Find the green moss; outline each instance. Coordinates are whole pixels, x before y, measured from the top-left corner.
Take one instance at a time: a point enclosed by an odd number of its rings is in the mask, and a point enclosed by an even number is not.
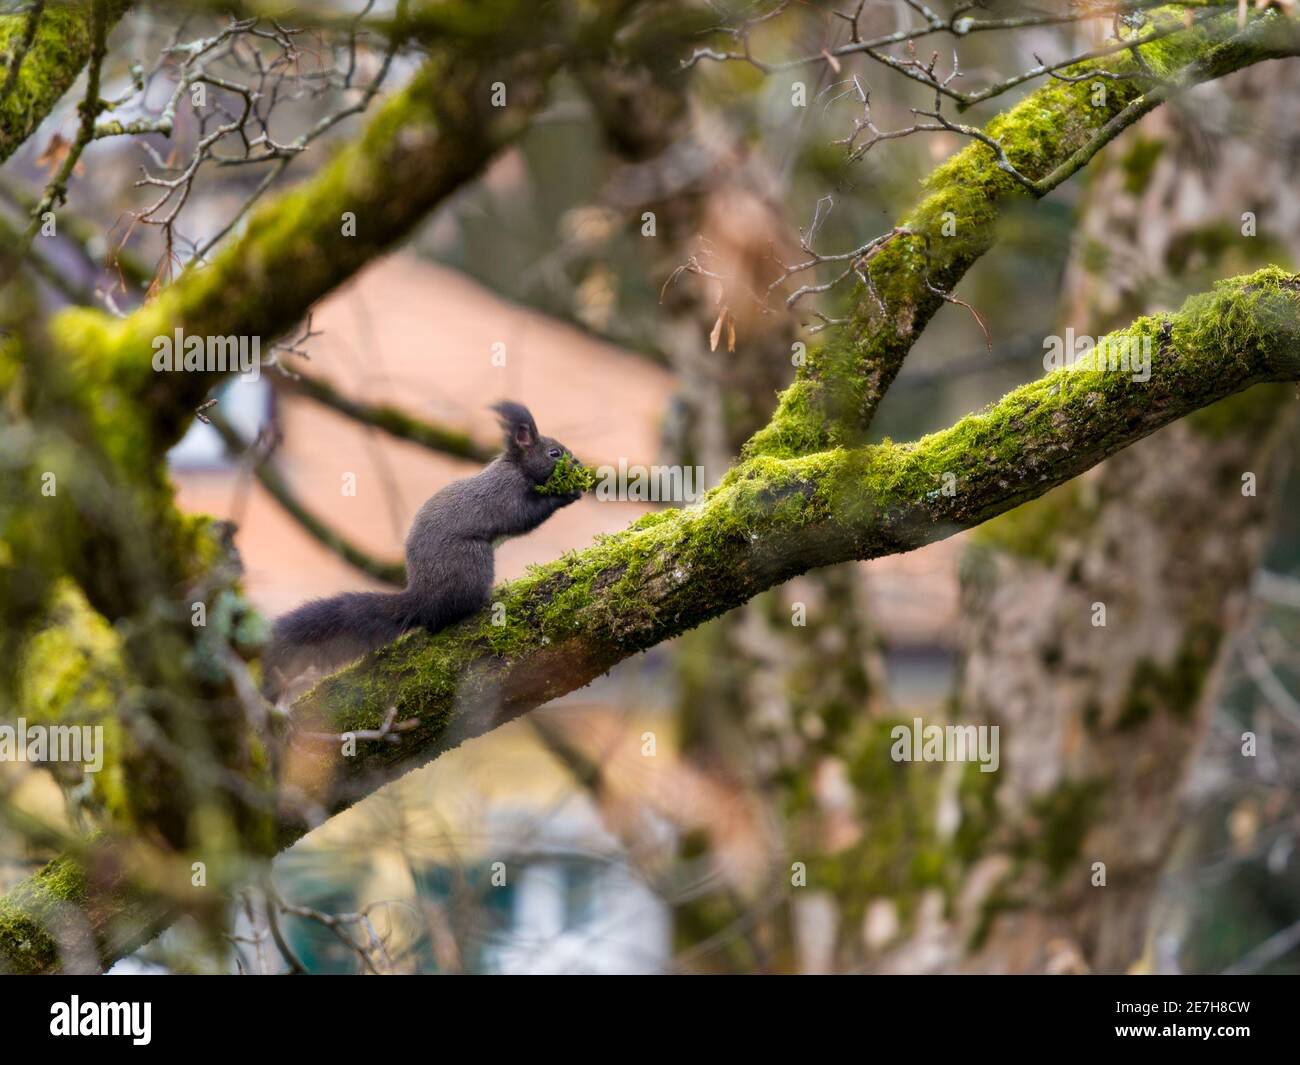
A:
[[[944,473],[956,477],[956,504],[976,496],[987,471],[995,469],[1001,479],[1018,475],[1028,489],[1035,483],[1034,456],[1039,444],[1058,437],[1064,424],[1092,419],[1113,404],[1140,411],[1143,393],[1127,373],[1078,368],[1054,372],[1008,393],[1002,400],[946,429],[908,445],[885,441],[849,459],[878,506],[937,499]],[[1104,338],[1108,344],[1150,342],[1153,376],[1159,376],[1162,390],[1185,398],[1220,393],[1226,376],[1235,374],[1242,384],[1300,373],[1300,316],[1300,282],[1285,270],[1269,268],[1216,284],[1212,292],[1191,297],[1177,314],[1142,318]]]
[[[17,702],[22,713],[33,723],[102,727],[104,767],[97,773],[89,774],[95,803],[113,815],[122,815],[126,808],[126,788],[120,756],[125,735],[116,711],[128,685],[120,635],[86,602],[83,594],[68,581],[59,583],[50,610],[48,625],[26,641],[18,671]],[[80,773],[69,779],[70,767],[58,775],[62,783],[74,785],[80,782]]]
[[[972,762],[964,766],[958,790],[958,800],[961,812],[960,822],[953,839],[953,847],[956,855],[962,863],[968,865],[984,855],[987,842],[998,825],[997,792],[1000,777],[999,773],[984,773],[978,763]]]
[[[1103,242],[1090,237],[1082,237],[1081,262],[1085,271],[1094,276],[1103,276],[1110,266],[1112,254],[1111,249]]]
[[[1117,722],[1117,728],[1122,731],[1134,730],[1146,724],[1154,715],[1158,699],[1158,694],[1163,685],[1164,673],[1150,659],[1142,659],[1136,667],[1132,683]]]
[[[1121,161],[1125,190],[1136,196],[1144,192],[1151,178],[1156,164],[1167,147],[1166,142],[1158,138],[1150,138],[1139,136],[1133,139]]]
[[[1246,277],[1217,282],[1211,292],[1189,297],[1173,328],[1172,340],[1178,348],[1198,352],[1227,350],[1240,353],[1241,359],[1256,354],[1271,364],[1296,365],[1295,343],[1300,330],[1294,323],[1296,294],[1300,289],[1300,279],[1280,267],[1268,267]]]
[[[1161,710],[1184,722],[1192,719],[1203,695],[1205,682],[1214,664],[1222,632],[1216,625],[1201,623],[1190,627],[1181,647],[1168,665],[1162,665],[1149,658],[1143,658],[1138,662],[1116,726],[1121,731],[1136,729],[1147,723]]]
[[[842,920],[858,922],[871,898],[887,895],[897,902],[904,920],[910,915],[920,894],[931,887],[948,888],[951,857],[935,836],[934,809],[941,772],[937,764],[895,761],[890,754],[895,726],[911,728],[911,721],[900,719],[863,720],[857,734],[845,743],[852,753],[847,767],[855,798],[855,818],[862,826],[862,838],[852,846],[809,862],[810,883],[833,890],[844,909]]]
[[[0,972],[8,972],[15,975],[37,974],[47,972],[54,968],[58,959],[58,950],[56,942],[42,926],[27,914],[4,900],[0,900],[0,958],[4,959],[7,968],[0,968]]]
[[[32,46],[22,58],[17,77],[9,93],[0,100],[0,161],[7,159],[31,134],[75,81],[89,58],[91,49],[90,16],[88,5],[68,4],[47,4],[38,23]],[[5,60],[0,74],[0,86],[6,82],[14,59],[22,49],[27,19],[24,13],[0,16],[0,56]],[[103,7],[107,24],[110,28],[130,6],[128,0],[104,0]]]
[[[537,486],[537,491],[544,495],[566,495],[573,491],[584,492],[589,491],[595,487],[596,481],[595,472],[566,453],[556,463],[548,479],[544,484]]]
[[[63,857],[50,862],[13,892],[0,899],[0,956],[17,975],[53,972],[59,961],[58,943],[48,929],[66,919],[66,909],[85,904],[87,887],[84,872],[74,859]]]
[[[1099,815],[1104,786],[1099,779],[1063,782],[1049,793],[1031,802],[1032,827],[1019,841],[1016,849],[1021,857],[1041,863],[1050,881],[1058,881],[1078,859],[1087,833]]]
[[[1237,226],[1225,220],[1219,220],[1214,222],[1180,232],[1169,242],[1164,255],[1165,268],[1174,276],[1183,276],[1198,264],[1207,262],[1220,263],[1231,248],[1246,240],[1259,238],[1244,238]]]

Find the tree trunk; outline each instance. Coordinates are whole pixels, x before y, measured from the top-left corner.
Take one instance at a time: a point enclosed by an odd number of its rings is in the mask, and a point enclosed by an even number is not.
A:
[[[966,653],[959,691],[963,721],[1001,725],[1003,770],[988,787],[996,819],[978,859],[991,884],[975,916],[976,952],[944,963],[991,971],[1123,970],[1148,964],[1148,916],[1155,884],[1181,821],[1183,785],[1214,704],[1216,675],[1242,613],[1282,483],[1278,445],[1294,426],[1294,403],[1284,386],[1262,386],[1160,431],[1067,485],[978,531],[963,581]],[[1300,70],[1293,64],[1243,72],[1189,109],[1168,108],[1119,140],[1090,185],[1066,290],[1070,322],[1082,333],[1176,301],[1206,275],[1251,262],[1294,259],[1300,246],[1295,204],[1288,190],[1300,147],[1288,134],[1300,120]],[[1242,236],[1243,211],[1257,214],[1260,236]],[[1242,116],[1256,116],[1264,128],[1241,131]]]

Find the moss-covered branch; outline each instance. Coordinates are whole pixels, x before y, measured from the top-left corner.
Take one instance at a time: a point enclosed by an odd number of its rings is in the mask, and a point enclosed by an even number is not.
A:
[[[0,17],[0,56],[4,61],[4,73],[0,81],[0,162],[6,160],[36,129],[72,85],[89,59],[94,42],[90,5],[57,3],[44,5],[32,26],[26,14],[13,14]],[[120,19],[130,5],[126,0],[107,0],[101,7],[102,17],[109,28]]]
[[[261,337],[264,345],[294,327],[316,301],[409,233],[427,212],[478,174],[497,151],[525,129],[558,59],[555,50],[532,49],[512,55],[443,54],[430,58],[409,85],[387,102],[360,136],[303,185],[263,204],[252,216],[245,231],[204,267],[191,268],[154,300],[122,320],[86,308],[66,311],[50,324],[53,336],[93,383],[117,390],[153,414],[122,447],[135,455],[160,455],[191,423],[192,413],[222,373],[156,373],[153,367],[154,340],[180,329],[187,335]],[[507,106],[492,106],[493,82],[505,85]]]
[[[176,918],[176,905],[137,889],[125,875],[123,866],[104,848],[97,846],[78,858],[66,856],[54,860],[0,899],[0,972],[12,974],[44,974],[59,971],[86,969],[107,968],[118,958],[142,946],[168,926]]]
[[[335,746],[305,743],[300,757],[319,763],[311,777],[330,782],[320,807],[334,810],[371,791],[386,779],[593,679],[619,661],[732,609],[760,592],[817,566],[905,551],[980,523],[1047,491],[1168,423],[1259,382],[1300,379],[1300,279],[1271,269],[1225,282],[1171,314],[1142,318],[1105,339],[1114,351],[1123,343],[1150,345],[1150,380],[1141,383],[1122,370],[1076,368],[1056,371],[1010,393],[994,406],[914,443],[841,448],[783,459],[758,455],[741,462],[699,506],[649,515],[626,530],[498,589],[493,599],[505,609],[490,610],[434,637],[412,635],[325,682],[299,704],[299,720],[337,732],[379,728],[390,708],[418,723],[398,744],[376,744],[344,759]]]
[[[908,233],[890,242],[868,264],[875,295],[860,285],[846,323],[810,354],[795,383],[783,394],[776,415],[747,443],[746,454],[786,457],[858,442],[917,337],[976,260],[993,245],[997,223],[1007,205],[1030,194],[1025,185],[1007,172],[990,146],[976,141],[926,178],[927,197],[898,225]],[[1300,21],[1270,10],[1238,32],[1235,13],[1210,18],[1139,48],[1146,72],[1128,51],[1066,70],[1072,78],[1088,71],[1106,72],[1095,79],[1050,82],[992,120],[983,132],[1000,144],[1012,167],[1043,195],[1075,172],[1112,138],[1180,89],[1212,80],[1260,61],[1300,53]],[[1184,8],[1174,6],[1151,13],[1155,28],[1184,17]],[[1164,79],[1154,86],[1148,72]]]

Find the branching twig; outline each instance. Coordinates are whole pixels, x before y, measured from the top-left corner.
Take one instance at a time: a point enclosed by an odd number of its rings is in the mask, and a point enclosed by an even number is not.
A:
[[[356,730],[345,734],[323,733],[303,731],[295,734],[307,739],[334,744],[339,744],[350,738],[361,741],[395,744],[401,742],[401,734],[419,726],[419,722],[416,718],[397,722],[397,707],[389,708],[379,729],[365,730]]]

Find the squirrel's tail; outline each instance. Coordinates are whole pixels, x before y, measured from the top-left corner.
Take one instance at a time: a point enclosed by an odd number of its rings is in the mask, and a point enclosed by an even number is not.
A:
[[[276,620],[270,642],[262,657],[264,673],[263,692],[273,701],[298,678],[308,675],[312,678],[328,673],[393,640],[420,623],[407,590],[395,593],[351,592],[327,598],[310,601]]]

